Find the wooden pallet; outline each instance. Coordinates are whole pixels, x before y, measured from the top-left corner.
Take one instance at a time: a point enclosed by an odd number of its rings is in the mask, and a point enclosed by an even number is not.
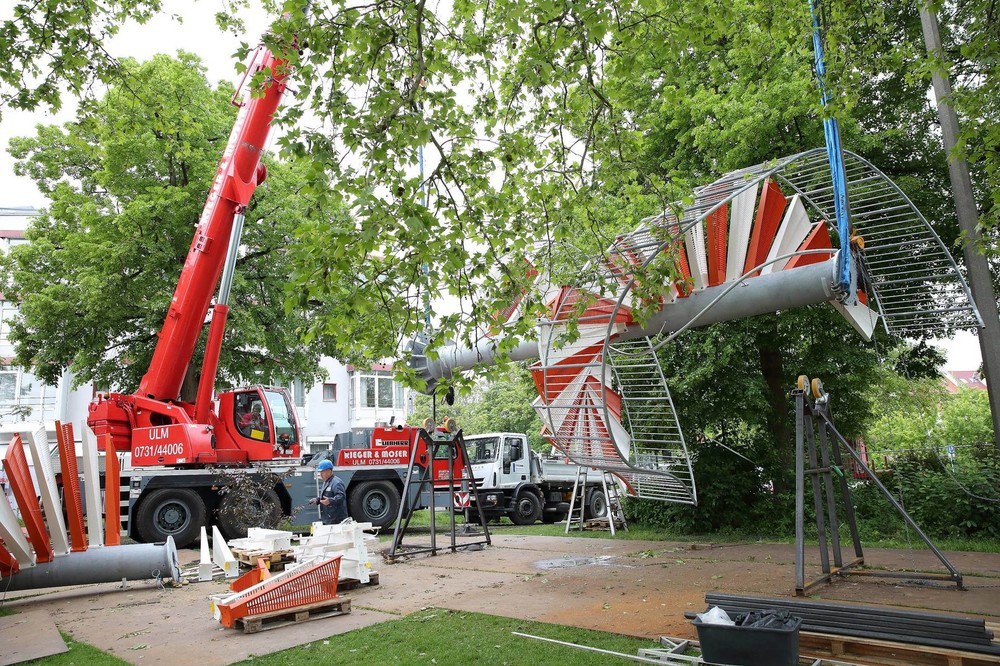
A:
[[[243,632],[247,634],[270,630],[293,624],[319,619],[347,614],[351,611],[351,599],[337,599],[303,605],[294,608],[253,615],[234,620],[234,628],[242,628]]]
[[[1000,656],[936,647],[838,635],[800,631],[800,652],[805,655],[855,661],[862,664],[884,666],[1000,666]]]
[[[234,556],[242,565],[253,568],[257,567],[257,560],[262,558],[265,562],[269,570],[280,570],[288,563],[294,560],[293,550],[267,551],[248,550],[236,549],[231,549]]]

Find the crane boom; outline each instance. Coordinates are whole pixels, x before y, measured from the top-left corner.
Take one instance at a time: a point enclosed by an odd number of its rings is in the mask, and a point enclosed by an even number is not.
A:
[[[246,208],[253,193],[267,175],[260,158],[269,135],[273,117],[286,89],[287,64],[262,45],[256,51],[246,72],[248,76],[263,71],[267,77],[260,95],[238,102],[238,89],[233,102],[241,107],[218,167],[148,369],[141,381],[137,394],[154,400],[177,400],[231,243],[239,243],[239,238],[231,238],[234,218]]]
[[[114,450],[131,452],[133,466],[198,466],[219,464],[242,466],[278,458],[293,460],[299,455],[300,432],[289,394],[281,388],[259,386],[214,393],[215,376],[228,312],[229,293],[246,208],[256,188],[267,176],[260,157],[268,139],[274,115],[285,93],[290,64],[262,44],[252,55],[232,102],[241,107],[214,177],[151,360],[136,392],[129,394],[116,393],[98,394],[90,409],[88,423],[98,437],[110,436]],[[196,402],[179,396],[217,286],[218,290],[204,356]],[[261,83],[243,97],[252,76]],[[205,497],[206,502],[214,504],[214,497]]]

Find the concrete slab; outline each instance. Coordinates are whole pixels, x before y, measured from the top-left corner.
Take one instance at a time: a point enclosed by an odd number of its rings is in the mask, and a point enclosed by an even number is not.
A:
[[[45,611],[34,610],[11,616],[0,617],[0,666],[6,666],[67,652],[69,649],[51,617]]]

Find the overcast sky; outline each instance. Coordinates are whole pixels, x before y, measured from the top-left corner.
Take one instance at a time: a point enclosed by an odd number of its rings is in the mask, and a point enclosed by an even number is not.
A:
[[[242,40],[253,45],[267,28],[269,19],[262,11],[247,16],[247,31],[245,35],[237,36],[219,31],[212,16],[226,7],[223,0],[175,0],[169,3],[170,9],[183,17],[183,25],[161,15],[143,26],[128,26],[107,45],[107,51],[117,58],[130,57],[145,60],[158,53],[174,54],[179,48],[201,55],[209,79],[213,84],[222,79],[237,83],[236,62],[231,56]],[[36,124],[64,123],[74,118],[73,100],[65,99],[63,110],[56,115],[42,111],[31,113],[5,110],[0,131],[0,207],[45,206],[47,202],[31,180],[13,174],[13,161],[7,152],[8,141],[11,137],[32,135]],[[970,370],[978,368],[981,362],[978,339],[970,333],[961,333],[952,340],[940,343],[948,355],[947,370]],[[0,20],[7,19],[12,6],[0,8]],[[0,219],[0,227],[9,228],[14,219]]]

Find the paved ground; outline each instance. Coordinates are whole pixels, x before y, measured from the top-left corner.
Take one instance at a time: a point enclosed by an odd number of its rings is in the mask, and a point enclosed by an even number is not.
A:
[[[313,641],[333,640],[335,635],[433,606],[564,624],[657,639],[660,635],[694,637],[693,627],[682,618],[686,610],[704,610],[704,594],[709,591],[791,597],[795,588],[792,546],[754,545],[700,547],[690,544],[584,538],[493,536],[493,545],[482,550],[418,556],[391,564],[378,563],[380,585],[351,590],[352,611],[349,615],[317,620],[250,635],[221,627],[212,617],[207,596],[225,592],[226,582],[216,581],[163,589],[151,583],[107,584],[8,595],[7,606],[17,611],[46,611],[61,630],[135,664],[218,666]],[[1000,621],[1000,554],[948,553],[949,558],[966,577],[967,592],[945,585],[853,578],[820,588],[816,598],[983,616],[992,622]],[[940,570],[927,551],[868,550],[865,557],[870,567]],[[194,561],[198,551],[182,551],[182,559]]]

